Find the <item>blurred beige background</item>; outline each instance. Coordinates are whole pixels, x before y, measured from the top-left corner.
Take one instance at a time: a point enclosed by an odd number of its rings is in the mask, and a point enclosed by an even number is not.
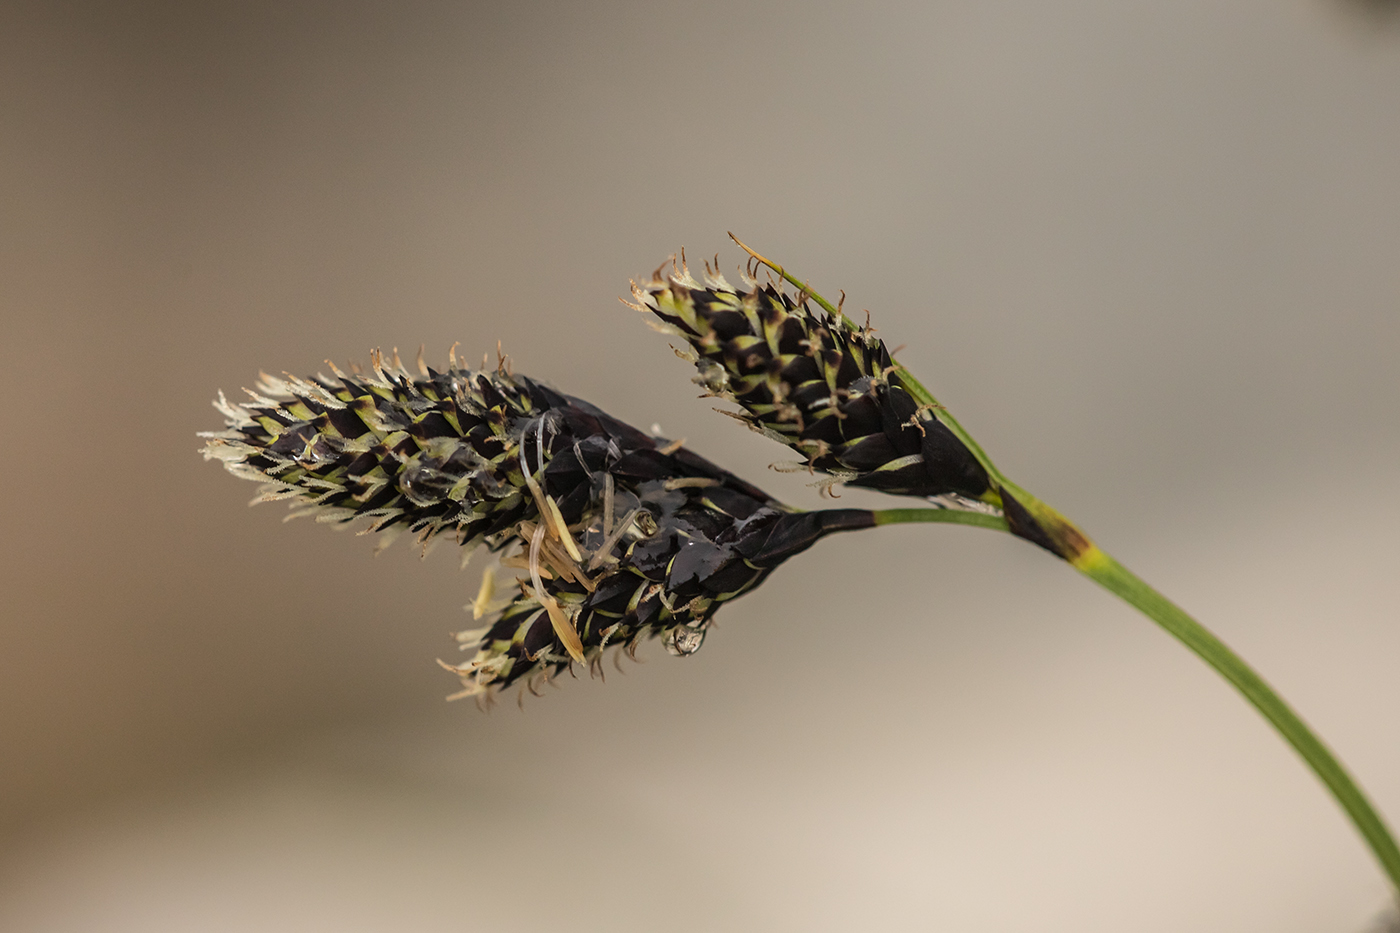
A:
[[[489,714],[441,700],[455,685],[437,666],[477,581],[443,550],[422,562],[403,544],[374,560],[369,541],[244,505],[254,490],[198,458],[195,432],[220,425],[208,399],[252,382],[258,370],[308,372],[379,346],[482,353],[502,341],[518,366],[643,427],[652,423],[801,506],[817,502],[803,478],[765,470],[786,453],[707,410],[681,361],[615,297],[679,247],[738,265],[726,229],[872,315],[881,332],[1012,476],[1060,508],[1251,659],[1334,745],[1393,821],[1400,820],[1400,429],[1400,24],[1380,5],[1323,2],[661,4],[617,3],[4,4],[0,10],[0,326],[6,351],[0,647],[0,925],[5,930],[740,930],[1363,931],[1386,906],[1384,879],[1330,797],[1250,708],[1155,627],[1028,545],[964,528],[894,528],[826,541],[729,609],[699,656],[677,661],[652,646],[643,665]]]

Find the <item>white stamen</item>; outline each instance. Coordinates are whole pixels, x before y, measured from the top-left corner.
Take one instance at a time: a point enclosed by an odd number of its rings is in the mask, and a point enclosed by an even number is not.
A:
[[[583,558],[563,518],[561,511],[552,496],[546,496],[545,500],[549,513],[549,518],[554,527],[555,535],[563,545],[571,558],[576,562],[582,563]]]
[[[472,607],[473,619],[480,619],[487,611],[493,599],[495,587],[494,569],[488,566],[483,572],[480,588]]]
[[[546,597],[540,573],[540,564],[539,560],[541,547],[545,533],[545,525],[542,521],[535,528],[531,537],[531,542],[528,554],[528,567],[536,595],[542,602]]]
[[[545,466],[544,457],[544,431],[546,416],[542,415],[538,420],[536,432],[537,448],[537,467],[538,471],[542,477]]]
[[[611,473],[605,473],[604,491],[603,533],[605,540],[611,535],[613,519],[615,484]]]
[[[706,488],[720,485],[720,480],[708,477],[678,477],[665,480],[662,487],[667,491],[683,488]]]
[[[639,506],[629,511],[615,529],[607,537],[591,560],[588,566],[589,571],[597,569],[611,554],[613,548],[632,525],[633,521],[642,510]]]
[[[545,526],[552,525],[549,511],[543,491],[526,466],[522,465],[522,471],[527,486],[534,499],[541,516],[541,524]]]

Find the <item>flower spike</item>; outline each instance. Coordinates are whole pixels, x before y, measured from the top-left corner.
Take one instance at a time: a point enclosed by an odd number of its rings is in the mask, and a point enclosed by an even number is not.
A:
[[[706,261],[703,282],[696,281],[683,261],[657,271],[647,283],[632,282],[633,308],[655,315],[657,329],[686,341],[705,394],[737,403],[741,412],[723,412],[804,455],[807,468],[829,474],[831,482],[928,499],[940,508],[1002,516],[1010,531],[1075,564],[1095,558],[1093,543],[1057,512],[1006,480],[942,406],[900,365],[867,323],[862,328],[782,268],[739,243],[752,256],[744,290],[737,290]],[[763,265],[779,275],[779,281],[760,285],[753,274]],[[799,288],[794,297],[783,288],[784,279]]]
[[[450,535],[461,545],[485,544],[501,567],[518,571],[514,585],[500,585],[489,567],[470,609],[482,626],[456,636],[470,657],[462,664],[439,663],[462,679],[461,696],[485,700],[518,681],[531,691],[578,663],[598,671],[609,647],[632,653],[643,638],[659,638],[675,656],[698,651],[719,607],[760,585],[777,566],[832,532],[905,522],[954,523],[1010,532],[1055,554],[1160,625],[1225,677],[1293,746],[1338,800],[1400,892],[1400,850],[1381,816],[1332,752],[1267,683],[1224,643],[1088,539],[1072,522],[1004,477],[966,431],[873,335],[784,269],[740,244],[753,260],[740,291],[709,267],[697,283],[683,261],[633,288],[637,308],[687,344],[676,352],[694,363],[708,395],[733,400],[742,410],[734,417],[803,454],[805,468],[826,472],[833,481],[932,500],[934,508],[797,512],[675,442],[652,437],[583,402],[514,372],[500,350],[495,369],[470,370],[459,364],[454,347],[447,372],[435,372],[418,357],[418,375],[407,372],[397,354],[372,353],[370,369],[310,378],[263,376],[247,402],[214,401],[228,427],[208,434],[203,453],[238,476],[261,483],[259,501],[290,500],[294,512],[332,523],[367,522],[363,532],[416,533],[424,549]],[[754,275],[765,265],[779,280],[760,287]]]
[[[829,473],[849,485],[920,497],[956,496],[970,501],[988,498],[992,481],[974,453],[936,417],[932,406],[919,404],[883,341],[841,316],[810,305],[810,293],[787,294],[780,283],[761,285],[749,278],[749,289],[737,290],[707,263],[703,284],[695,280],[684,265],[675,265],[668,275],[655,274],[649,282],[633,282],[634,307],[654,313],[667,333],[684,339],[695,354],[696,380],[710,395],[737,403],[743,410],[734,415],[755,430],[797,450],[812,469]]]
[[[576,662],[593,667],[610,645],[634,650],[640,639],[658,636],[673,655],[696,652],[719,606],[755,588],[782,562],[833,531],[873,526],[873,513],[861,510],[793,511],[753,486],[682,447],[646,435],[593,407],[500,366],[493,372],[466,370],[454,361],[447,371],[415,376],[375,352],[370,373],[308,379],[264,377],[248,403],[215,402],[228,421],[228,430],[206,434],[205,458],[222,460],[231,473],[263,483],[258,501],[290,499],[295,512],[331,522],[368,521],[365,532],[410,530],[427,546],[445,534],[468,546],[483,541],[503,566],[520,572],[514,590],[498,601],[492,569],[471,608],[475,617],[499,613],[484,626],[457,635],[470,659],[448,667],[464,681],[460,696],[486,696],[517,681],[550,679]]]

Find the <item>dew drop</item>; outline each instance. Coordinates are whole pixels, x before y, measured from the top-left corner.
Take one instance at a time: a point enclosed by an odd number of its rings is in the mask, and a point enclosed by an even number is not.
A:
[[[693,654],[699,650],[703,642],[705,635],[704,629],[680,625],[672,629],[665,637],[664,644],[667,652],[675,656],[687,656]]]
[[[429,507],[440,503],[457,479],[415,459],[410,461],[404,468],[399,481],[399,489],[409,501],[420,507]]]

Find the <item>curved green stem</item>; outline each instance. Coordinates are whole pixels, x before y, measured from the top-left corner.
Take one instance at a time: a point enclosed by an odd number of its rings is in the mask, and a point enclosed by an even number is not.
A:
[[[1076,564],[1079,571],[1125,601],[1164,628],[1229,681],[1295,749],[1335,797],[1365,839],[1394,886],[1400,893],[1400,851],[1386,824],[1340,761],[1283,699],[1250,666],[1216,636],[1102,550],[1098,549]]]
[[[1070,562],[1077,570],[1146,615],[1191,650],[1232,684],[1274,727],[1325,784],[1358,829],[1396,889],[1400,894],[1400,850],[1381,816],[1334,754],[1261,676],[1221,640],[1097,546],[1090,544],[1086,552]],[[875,511],[876,525],[911,522],[936,522],[964,524],[1007,531],[1006,520],[991,514],[932,509],[892,509]]]

